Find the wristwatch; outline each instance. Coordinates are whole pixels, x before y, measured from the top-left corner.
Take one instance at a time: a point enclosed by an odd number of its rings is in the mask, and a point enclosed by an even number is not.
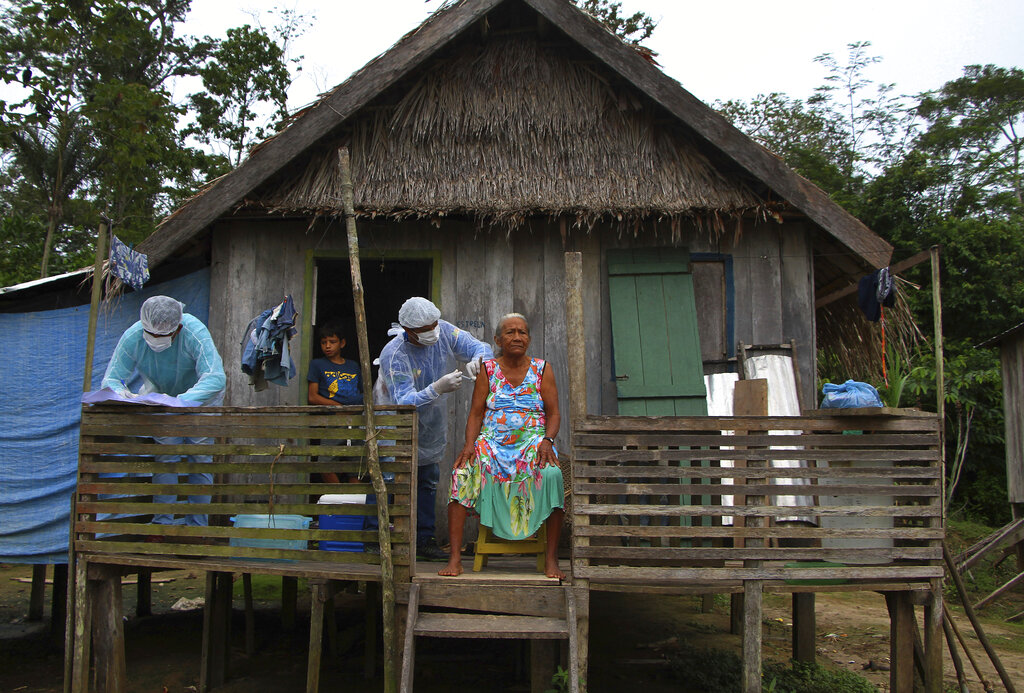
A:
[[[552,437],[550,437],[546,436],[541,439],[544,440],[549,441],[553,446],[555,441]]]

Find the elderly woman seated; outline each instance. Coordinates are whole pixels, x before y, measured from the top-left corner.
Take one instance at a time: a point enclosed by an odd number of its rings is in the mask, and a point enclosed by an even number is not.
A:
[[[525,539],[535,534],[545,521],[547,530],[545,572],[548,577],[565,578],[558,566],[557,549],[563,517],[564,490],[561,470],[558,466],[554,442],[560,423],[555,375],[544,360],[526,356],[531,339],[526,318],[515,312],[501,317],[495,335],[497,358],[484,361],[477,377],[466,428],[466,443],[453,465],[448,516],[451,552],[448,564],[438,572],[441,576],[456,576],[462,573],[461,548],[465,521],[469,512],[474,512],[495,535],[510,540]]]

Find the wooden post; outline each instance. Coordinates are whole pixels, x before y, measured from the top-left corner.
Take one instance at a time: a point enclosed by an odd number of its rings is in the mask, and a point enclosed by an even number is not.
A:
[[[744,580],[744,624],[742,640],[743,660],[743,693],[761,693],[761,648],[763,584],[761,580]]]
[[[325,604],[327,600],[327,587],[325,579],[310,579],[311,604],[310,611],[310,630],[307,672],[307,678],[306,693],[317,693],[319,686],[319,682],[321,662]]]
[[[45,583],[47,568],[47,564],[37,564],[32,566],[32,579],[29,604],[29,609],[27,617],[27,621],[37,621],[42,620],[44,613],[44,607],[46,587]]]
[[[251,573],[244,573],[242,577],[243,579],[243,596],[245,616],[245,646],[247,656],[252,657],[255,655],[255,621],[253,597],[252,578]]]
[[[943,601],[941,580],[933,579],[930,592],[924,608],[924,665],[925,673],[924,680],[926,693],[942,693],[943,687],[942,629],[943,615],[942,607]]]
[[[76,576],[75,532],[76,510],[76,492],[72,491],[70,495],[70,508],[68,554],[66,582],[66,604],[64,618],[64,664],[63,693],[72,693],[74,679],[74,657],[77,651],[76,635],[77,629],[76,601],[77,597]]]
[[[944,360],[942,326],[940,267],[940,251],[939,246],[932,246],[930,250],[931,262],[932,298],[936,366],[937,412],[939,419],[939,436],[940,442],[939,449],[942,474],[940,478],[945,480],[945,447],[944,382]],[[945,493],[943,489],[942,498],[945,505]],[[946,510],[943,508],[943,518]]]
[[[576,427],[586,416],[586,355],[582,287],[582,254],[578,252],[565,252],[566,315],[570,414],[570,450],[574,449]],[[587,686],[589,643],[589,579],[574,578],[576,611],[577,671],[570,669],[569,676],[582,681],[579,690],[585,693]],[[574,533],[577,527],[589,523],[589,517],[578,513],[573,516],[572,528]],[[571,543],[572,547],[589,545],[589,538],[575,538]],[[571,565],[574,570],[578,563],[577,556],[571,555]],[[573,497],[573,508],[578,509],[578,499]]]
[[[914,633],[915,625],[913,607],[909,592],[886,592],[885,596],[890,618],[890,690],[894,693],[914,693]]]
[[[99,574],[98,579],[92,581],[94,585],[91,596],[93,615],[93,635],[95,655],[95,667],[96,689],[108,693],[120,693],[126,689],[126,673],[124,639],[121,573],[117,566],[97,566]]]
[[[50,619],[50,639],[54,649],[59,649],[65,644],[68,594],[68,564],[55,564],[53,571],[52,600]]]
[[[298,578],[293,576],[282,576],[281,581],[281,614],[282,628],[287,631],[294,630],[296,623]]]
[[[361,276],[358,235],[356,226],[349,149],[343,146],[338,152],[342,183],[342,202],[346,226],[362,380],[363,384],[368,468],[377,501],[378,525],[382,578],[382,597],[384,653],[384,693],[395,693],[397,689],[396,666],[394,569],[391,543],[389,512],[386,487],[380,470],[374,418],[374,409],[366,317]],[[415,487],[411,493],[415,497]]]
[[[574,442],[571,438],[576,424],[586,416],[586,355],[582,287],[582,254],[578,252],[566,252],[565,258],[566,313],[569,385],[570,419],[571,423],[570,448]]]
[[[152,570],[140,567],[137,574],[136,607],[136,617],[152,616]]]
[[[88,326],[83,383],[83,393],[91,390],[93,356],[94,356],[96,330],[98,319],[99,305],[102,295],[102,283],[104,262],[106,257],[107,239],[109,223],[105,218],[100,224],[97,236],[96,251],[92,285],[90,310]]]
[[[87,560],[80,557],[75,567],[75,574],[76,607],[74,611],[74,623],[73,636],[69,635],[73,644],[73,658],[72,671],[70,679],[70,693],[88,693],[89,687],[91,628],[91,605],[88,596]]]

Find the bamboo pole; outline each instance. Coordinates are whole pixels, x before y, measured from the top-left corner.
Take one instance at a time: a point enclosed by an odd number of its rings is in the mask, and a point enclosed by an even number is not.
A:
[[[92,371],[99,306],[102,294],[102,287],[103,267],[106,254],[109,221],[105,219],[101,221],[97,235],[96,254],[94,267],[88,328],[83,383],[83,393],[91,390]]]
[[[367,435],[368,468],[377,501],[378,527],[382,575],[383,613],[384,679],[386,693],[397,692],[395,637],[395,596],[394,575],[387,490],[380,470],[374,418],[374,408],[367,328],[360,264],[358,236],[356,229],[349,149],[343,146],[339,151],[339,163],[342,179],[342,201],[346,226],[359,351]]]
[[[951,620],[944,604],[943,606],[943,619],[942,624],[950,655],[955,671],[960,693],[969,693],[962,660],[957,647],[956,637],[953,632],[950,623]]]
[[[940,440],[939,450],[940,454],[941,478],[945,479],[945,412],[944,357],[942,323],[940,268],[940,246],[932,246],[930,250],[931,262],[932,298],[933,312],[933,328],[935,341],[937,414],[939,418],[940,426],[939,430]],[[945,506],[945,489],[943,489],[942,501]],[[945,517],[945,507],[941,516]]]
[[[964,651],[985,691],[987,692],[993,690],[992,684],[981,669],[979,664],[952,616],[945,602],[943,606],[944,614],[944,623],[950,627]]]
[[[1008,693],[1016,693],[1016,690],[1001,661],[991,645],[976,615],[968,597],[962,578],[956,568],[945,541],[943,541],[943,556],[947,569],[953,580],[959,594],[965,613],[970,621],[977,635],[979,640],[997,671],[1004,686]]]

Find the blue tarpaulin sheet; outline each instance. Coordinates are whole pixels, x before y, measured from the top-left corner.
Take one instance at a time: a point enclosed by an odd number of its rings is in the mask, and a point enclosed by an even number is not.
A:
[[[0,344],[2,384],[0,406],[0,563],[66,564],[71,494],[75,488],[89,305],[59,310],[0,314]],[[166,294],[184,302],[186,311],[207,323],[209,306],[209,270],[203,270],[107,301],[99,313],[91,389],[98,389],[110,356],[123,331],[138,319],[141,302],[153,295]],[[130,384],[136,392],[141,381]]]

